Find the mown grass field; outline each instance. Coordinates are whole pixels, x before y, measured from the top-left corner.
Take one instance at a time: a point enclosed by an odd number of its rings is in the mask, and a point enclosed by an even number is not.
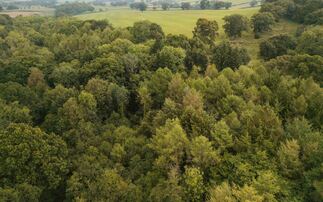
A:
[[[76,16],[78,18],[82,20],[89,19],[106,19],[116,27],[123,27],[132,26],[134,22],[144,20],[148,20],[156,23],[162,26],[163,30],[167,33],[178,34],[183,34],[188,36],[192,36],[192,31],[198,18],[206,18],[211,20],[215,20],[219,23],[219,27],[222,28],[223,22],[222,18],[227,15],[238,13],[248,17],[250,17],[257,12],[259,8],[249,8],[247,9],[241,9],[219,10],[194,10],[182,11],[184,10],[152,11],[150,10],[142,12],[136,10],[124,9],[113,9],[103,12],[85,14]],[[221,33],[223,31],[221,28]]]

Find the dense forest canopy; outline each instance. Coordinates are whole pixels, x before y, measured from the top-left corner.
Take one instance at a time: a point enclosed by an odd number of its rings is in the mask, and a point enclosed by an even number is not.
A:
[[[199,201],[226,202],[323,201],[323,27],[300,25],[297,33],[283,34],[263,39],[259,46],[259,60],[252,60],[246,49],[239,46],[231,40],[240,37],[242,32],[253,30],[257,38],[270,29],[279,18],[288,16],[296,21],[308,23],[305,16],[317,14],[320,10],[315,1],[287,1],[296,6],[293,15],[276,13],[276,6],[285,5],[285,1],[272,1],[264,4],[260,12],[253,16],[251,20],[239,15],[226,16],[223,28],[215,21],[201,18],[196,22],[191,39],[183,35],[166,35],[158,24],[143,20],[127,28],[116,28],[107,21],[93,20],[82,21],[67,17],[18,17],[14,19],[0,14],[0,193],[0,201],[95,201]],[[219,39],[219,29],[223,29],[228,37],[225,41]],[[304,15],[297,12],[309,13]]]

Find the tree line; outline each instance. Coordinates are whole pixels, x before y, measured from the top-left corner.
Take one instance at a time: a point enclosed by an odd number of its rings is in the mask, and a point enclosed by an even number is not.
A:
[[[87,3],[84,3],[74,2],[72,3],[66,3],[55,6],[55,15],[56,17],[65,16],[70,16],[80,14],[86,12],[90,12],[94,11],[95,8],[91,5]]]
[[[156,10],[158,6],[160,6],[162,10],[168,10],[171,8],[182,8],[180,9],[185,10],[196,9],[194,10],[203,9],[201,10],[210,9],[217,10],[224,9],[228,9],[232,6],[232,2],[218,1],[213,1],[203,0],[198,3],[192,4],[189,2],[183,2],[179,3],[175,2],[176,3],[162,2],[153,2],[151,5],[153,10]],[[148,6],[148,4],[144,2],[134,2],[129,4],[130,9],[136,9],[142,11],[143,11],[147,10]]]

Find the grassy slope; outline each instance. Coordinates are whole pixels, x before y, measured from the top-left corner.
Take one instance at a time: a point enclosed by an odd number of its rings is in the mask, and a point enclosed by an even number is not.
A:
[[[161,25],[165,33],[182,34],[192,37],[192,31],[197,19],[202,17],[204,18],[216,20],[219,24],[220,30],[220,35],[218,40],[225,40],[226,38],[222,27],[223,23],[222,18],[227,15],[238,13],[249,17],[258,11],[259,8],[250,8],[248,9],[215,10],[194,10],[184,11],[180,10],[160,11],[149,11],[141,12],[127,9],[111,10],[105,12],[85,14],[76,17],[83,20],[88,19],[108,19],[115,27],[124,27],[133,25],[134,22],[142,20],[148,20]],[[289,22],[282,20],[274,26],[272,31],[262,34],[260,39],[255,39],[252,30],[243,34],[242,38],[232,40],[232,42],[246,48],[253,59],[257,58],[259,50],[259,43],[265,39],[277,34],[294,34],[297,27],[296,23]]]
[[[256,59],[258,57],[259,51],[259,44],[260,42],[269,38],[275,35],[281,34],[285,34],[294,35],[298,26],[298,24],[296,23],[284,20],[281,20],[281,21],[277,23],[273,26],[272,31],[266,32],[268,33],[263,33],[259,39],[255,39],[251,29],[249,32],[244,32],[242,37],[238,39],[232,40],[232,42],[238,44],[243,47],[247,49],[252,59]],[[227,38],[223,35],[220,36],[221,40]]]
[[[42,16],[53,16],[55,11],[54,9],[50,8],[43,7],[39,6],[33,6],[29,9],[25,9],[9,10],[5,10],[1,12],[0,13],[1,14],[6,14],[12,17],[23,16],[39,15]]]
[[[115,10],[110,10],[105,12],[93,13],[85,14],[77,16],[80,19],[106,19],[110,22],[115,26],[119,26],[124,27],[133,25],[134,22],[142,20],[148,20],[156,23],[162,26],[163,30],[167,33],[180,34],[184,34],[188,36],[192,36],[192,30],[198,18],[202,18],[213,19],[218,22],[221,28],[223,23],[222,17],[235,13],[239,13],[249,17],[258,11],[258,8],[252,8],[250,9],[242,9],[220,10],[194,10],[184,11],[180,10],[158,11],[148,11],[142,12],[134,10],[126,9]]]

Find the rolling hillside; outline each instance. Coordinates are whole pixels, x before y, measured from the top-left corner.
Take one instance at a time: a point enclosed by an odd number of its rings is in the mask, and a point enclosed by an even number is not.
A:
[[[106,19],[110,22],[115,26],[124,27],[131,26],[134,22],[144,20],[148,20],[156,23],[162,26],[162,27],[166,33],[179,34],[183,34],[188,36],[192,36],[192,30],[198,18],[205,18],[215,20],[219,23],[219,27],[222,27],[223,22],[222,18],[227,15],[238,13],[249,17],[258,11],[258,8],[251,8],[247,9],[241,9],[219,10],[192,10],[184,11],[180,10],[158,11],[148,11],[142,12],[134,10],[126,9],[119,9],[109,10],[105,12],[83,14],[75,17],[82,20],[89,19]]]

